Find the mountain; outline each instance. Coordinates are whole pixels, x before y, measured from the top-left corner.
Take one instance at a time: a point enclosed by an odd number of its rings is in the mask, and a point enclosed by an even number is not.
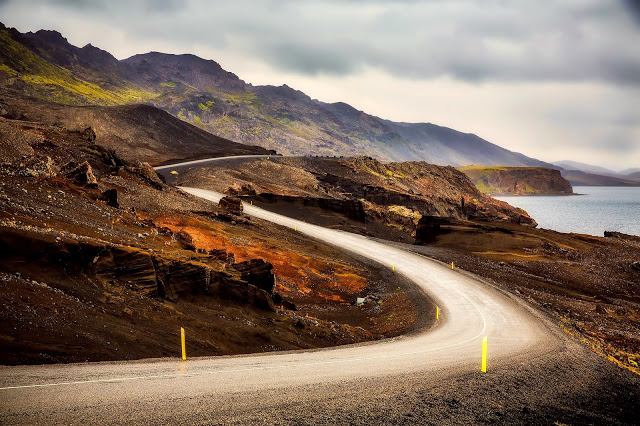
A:
[[[622,177],[625,173],[621,173],[602,167],[574,161],[568,160],[553,162],[554,165],[562,168],[566,170],[578,170],[583,172],[601,175],[618,177]]]
[[[556,166],[562,168],[561,173],[564,178],[570,181],[572,185],[577,186],[640,186],[640,174],[631,172],[637,169],[630,169],[620,172],[616,172],[606,168],[569,160],[558,161],[553,163]]]
[[[633,174],[640,172],[640,168],[630,168],[620,171],[620,174],[627,175],[627,176]]]
[[[635,171],[637,172],[633,172],[626,175],[627,180],[628,179],[640,181],[640,171]]]
[[[438,164],[461,165],[469,164],[553,167],[549,164],[499,147],[477,136],[428,123],[396,123],[373,116],[344,103],[324,103],[288,86],[254,86],[243,81],[234,74],[224,70],[218,63],[191,55],[174,55],[155,52],[137,55],[119,61],[109,53],[91,45],[80,48],[72,45],[58,32],[41,30],[24,34],[0,24],[0,87],[43,99],[76,106],[93,105],[110,106],[142,103],[155,106],[206,131],[224,138],[252,145],[257,145],[289,155],[339,155],[352,156],[366,154],[387,161],[421,160]],[[204,152],[192,150],[193,156],[204,156]]]
[[[640,186],[640,181],[635,181],[631,179],[600,175],[592,173],[589,173],[578,170],[562,170],[561,173],[564,178],[570,181],[573,186]]]

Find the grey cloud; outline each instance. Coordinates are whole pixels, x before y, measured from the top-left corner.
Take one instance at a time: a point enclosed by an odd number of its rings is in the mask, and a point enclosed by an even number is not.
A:
[[[586,0],[578,2],[565,0],[539,2],[487,0],[480,2],[469,0],[409,0],[389,2],[379,0],[321,1],[260,1],[238,0],[223,3],[195,0],[182,3],[174,0],[110,1],[51,0],[36,2],[54,9],[61,7],[78,15],[119,28],[130,38],[157,41],[159,51],[166,45],[177,47],[199,44],[231,49],[237,53],[250,55],[278,69],[306,75],[328,74],[347,75],[366,67],[374,67],[405,78],[429,79],[447,75],[463,81],[601,81],[617,84],[640,85],[640,31],[630,16],[629,9],[638,11],[637,2]],[[19,2],[15,0],[6,3],[18,7]]]

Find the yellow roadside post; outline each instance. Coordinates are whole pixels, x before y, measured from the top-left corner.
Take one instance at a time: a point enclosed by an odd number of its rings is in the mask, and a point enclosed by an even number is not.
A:
[[[294,231],[297,231],[297,225],[294,226]]]
[[[485,336],[482,341],[482,352],[481,367],[481,371],[486,374],[487,368],[487,342],[488,338],[489,337]]]
[[[454,267],[454,262],[451,262],[451,268],[453,271]]]
[[[436,320],[439,320],[439,307],[436,307]]]
[[[392,271],[396,272],[395,271],[395,264],[392,264]]]
[[[182,360],[186,360],[186,356],[185,339],[185,332],[184,328],[181,327],[181,338],[182,356]]]

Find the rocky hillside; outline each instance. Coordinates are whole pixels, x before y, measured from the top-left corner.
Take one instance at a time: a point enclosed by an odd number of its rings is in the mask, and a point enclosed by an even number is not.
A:
[[[186,328],[188,355],[193,356],[310,348],[363,341],[404,332],[422,318],[414,301],[425,300],[410,293],[412,286],[390,278],[391,272],[364,264],[333,249],[288,230],[244,215],[239,199],[229,198],[217,206],[164,184],[148,163],[130,161],[97,143],[92,132],[71,130],[62,126],[0,117],[0,305],[0,364],[116,360],[180,355],[179,327]],[[360,307],[353,304],[358,296],[368,301]]]
[[[629,169],[617,172],[603,167],[567,160],[552,163],[556,166],[560,167],[562,176],[568,180],[575,186],[640,186],[640,173],[635,169]]]
[[[328,104],[311,98],[303,93],[287,86],[253,86],[224,70],[216,62],[191,55],[173,55],[154,52],[139,55],[120,61],[108,53],[90,45],[80,48],[73,46],[60,34],[54,31],[41,31],[23,34],[0,25],[0,86],[59,103],[78,105],[123,105],[135,103],[150,104],[213,134],[246,144],[258,145],[285,155],[311,154],[356,156],[366,154],[384,161],[425,161],[436,164],[463,165],[472,164],[527,166],[551,166],[545,163],[499,147],[477,136],[427,123],[396,123],[373,116],[343,103]],[[201,155],[200,150],[192,150],[193,155]]]
[[[546,168],[520,167],[495,167],[467,166],[457,168],[467,175],[478,189],[487,195],[565,195],[572,194],[573,190],[570,182],[562,177],[560,171]]]
[[[578,170],[562,170],[561,173],[564,178],[570,181],[572,185],[579,186],[640,186],[640,179],[637,175],[631,174],[626,177],[618,177],[591,173]]]
[[[139,104],[109,107],[93,106],[79,107],[59,104],[26,97],[12,91],[4,91],[0,88],[0,117],[31,121],[51,125],[61,126],[69,130],[83,132],[95,143],[113,151],[117,151],[119,156],[127,161],[144,161],[154,165],[158,165],[168,161],[178,161],[209,157],[252,154],[268,154],[274,153],[260,147],[236,143],[209,133],[174,117],[158,108]]]
[[[369,234],[386,235],[393,239],[403,236],[405,241],[413,241],[421,217],[436,217],[465,220],[477,220],[491,222],[507,222],[535,226],[536,222],[523,211],[489,197],[478,191],[464,174],[450,166],[439,166],[422,162],[382,163],[370,157],[342,158],[315,158],[311,157],[285,158],[272,157],[259,160],[233,160],[175,170],[178,174],[175,182],[180,185],[208,188],[235,195],[246,196],[268,208],[278,207],[283,208],[283,213],[303,207],[316,209],[309,220],[317,220],[317,216],[332,212],[341,214],[352,223],[351,231],[362,232],[361,225],[366,224]]]

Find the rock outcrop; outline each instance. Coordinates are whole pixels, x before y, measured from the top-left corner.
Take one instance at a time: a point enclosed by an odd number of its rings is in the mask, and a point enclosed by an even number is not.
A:
[[[468,166],[458,168],[467,175],[479,190],[489,195],[542,195],[546,194],[557,195],[568,195],[573,193],[573,189],[569,181],[563,178],[559,170],[539,167],[498,167]]]
[[[97,180],[93,172],[91,165],[86,161],[78,165],[74,163],[70,163],[64,166],[65,171],[65,175],[69,178],[76,184],[82,186],[97,186]]]
[[[261,259],[252,259],[247,261],[233,264],[234,269],[241,273],[242,279],[249,283],[258,287],[270,294],[274,294],[275,280],[275,275],[272,273],[273,265]]]
[[[243,207],[242,202],[238,197],[227,196],[220,199],[218,206],[220,209],[230,213],[238,216],[242,215],[243,211]]]
[[[75,276],[89,276],[106,285],[123,285],[147,297],[175,300],[187,295],[203,295],[232,300],[237,303],[247,303],[266,310],[276,310],[272,298],[275,281],[275,277],[271,272],[272,265],[260,259],[254,259],[235,265],[230,269],[223,268],[220,262],[209,262],[207,256],[190,259],[173,259],[151,252],[132,247],[109,245],[87,239],[77,241],[71,238],[62,238],[44,233],[36,233],[18,229],[3,228],[0,234],[0,260],[9,261],[14,258],[27,259],[35,265],[61,265],[65,273]]]

